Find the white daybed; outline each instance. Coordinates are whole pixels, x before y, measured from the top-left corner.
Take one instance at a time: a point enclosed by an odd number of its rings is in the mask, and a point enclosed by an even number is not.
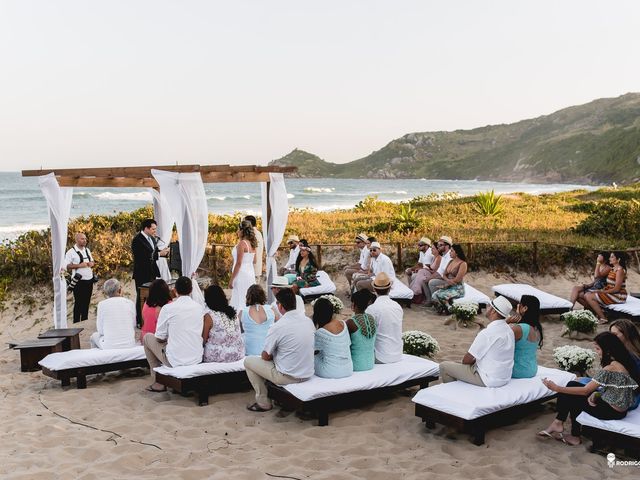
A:
[[[620,420],[601,420],[583,412],[577,417],[577,421],[582,425],[584,434],[590,436],[593,443],[591,449],[593,451],[599,450],[609,446],[614,446],[624,448],[633,451],[634,456],[640,459],[640,407],[628,412],[626,417]]]
[[[318,271],[316,275],[320,285],[313,287],[302,288],[299,292],[305,302],[323,295],[330,294],[334,294],[336,290],[336,286],[329,276],[325,271]]]
[[[519,302],[522,295],[532,295],[537,297],[540,302],[541,314],[550,314],[563,313],[568,311],[573,307],[569,300],[553,295],[526,284],[501,284],[491,287],[495,294],[503,296],[507,298],[515,305]]]

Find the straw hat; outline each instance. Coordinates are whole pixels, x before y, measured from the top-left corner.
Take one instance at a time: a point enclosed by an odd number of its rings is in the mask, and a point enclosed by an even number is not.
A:
[[[382,272],[381,272],[376,275],[372,284],[373,288],[383,290],[391,287],[391,282],[389,277],[386,273]]]
[[[368,237],[364,233],[360,233],[354,238],[357,240],[359,240],[363,242],[366,242]]]
[[[287,240],[287,243],[292,242],[298,242],[300,241],[298,236],[296,235],[290,235]]]
[[[427,237],[422,237],[419,241],[418,243],[422,243],[428,245],[426,246],[431,246],[431,240]]]
[[[510,301],[506,298],[502,296],[498,296],[491,301],[490,304],[497,313],[504,318],[506,318],[509,316],[512,309],[512,305]]]
[[[281,276],[274,276],[271,283],[270,288],[289,288],[290,286],[287,277]]]
[[[377,242],[372,242],[369,248],[372,249],[376,248],[381,250],[381,246],[380,243],[376,241]]]
[[[439,240],[437,241],[441,241],[451,246],[453,245],[453,240],[448,236],[441,236]]]

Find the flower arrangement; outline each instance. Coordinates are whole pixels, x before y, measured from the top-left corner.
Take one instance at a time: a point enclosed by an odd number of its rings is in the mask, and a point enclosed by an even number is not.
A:
[[[415,330],[407,331],[402,334],[403,344],[403,352],[410,355],[433,357],[439,350],[439,344],[432,336],[424,332]]]
[[[592,367],[596,358],[596,354],[593,350],[587,349],[573,345],[564,345],[554,349],[553,353],[553,357],[559,367],[566,371],[578,372],[583,373]]]
[[[479,310],[479,304],[470,302],[468,303],[454,303],[450,310],[453,315],[458,322],[464,324],[466,327],[466,323],[472,320],[477,314]]]
[[[569,332],[594,333],[598,327],[597,319],[591,311],[586,309],[584,310],[579,310],[567,312],[561,315],[561,319],[564,323],[567,330]]]
[[[315,305],[316,301],[319,299],[325,299],[329,301],[332,305],[334,314],[339,314],[344,307],[344,306],[343,302],[336,296],[331,294],[325,294],[314,300],[311,304],[312,306]]]

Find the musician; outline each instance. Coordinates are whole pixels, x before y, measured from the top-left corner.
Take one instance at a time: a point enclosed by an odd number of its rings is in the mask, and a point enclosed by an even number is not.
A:
[[[133,278],[135,282],[137,295],[136,306],[136,320],[138,327],[142,327],[142,320],[140,300],[140,287],[144,284],[152,281],[161,276],[156,262],[159,257],[166,257],[169,252],[169,247],[159,250],[158,243],[160,239],[156,237],[157,227],[157,222],[153,219],[146,219],[141,224],[141,230],[133,239],[131,245],[133,256]]]

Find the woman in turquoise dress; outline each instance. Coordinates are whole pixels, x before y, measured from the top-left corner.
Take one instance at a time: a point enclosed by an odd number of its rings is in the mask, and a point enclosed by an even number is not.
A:
[[[364,371],[373,369],[375,362],[375,356],[376,324],[374,318],[365,312],[366,308],[375,300],[375,296],[367,289],[362,289],[351,296],[353,315],[346,323],[351,337],[351,355],[354,371]]]
[[[451,258],[442,277],[445,283],[442,287],[434,292],[432,296],[432,300],[434,308],[438,313],[444,314],[450,312],[451,307],[454,299],[461,298],[465,296],[464,281],[464,277],[467,272],[467,268],[466,257],[462,248],[459,244],[453,244],[449,252]]]
[[[343,320],[336,319],[334,315],[333,306],[330,301],[324,298],[320,298],[314,303],[313,321],[317,328],[315,335],[315,354],[314,358],[315,370],[315,375],[319,377],[337,379],[351,376],[353,372],[353,367],[350,350],[351,342],[348,328]]]
[[[296,261],[296,271],[297,275],[295,280],[293,281],[292,288],[296,294],[302,288],[314,287],[320,285],[316,275],[319,269],[319,267],[307,241],[303,239],[299,243],[300,252]]]
[[[539,320],[540,312],[540,303],[536,296],[528,295],[522,295],[521,299],[516,308],[516,313],[507,319],[515,336],[514,366],[512,372],[512,378],[533,378],[537,373],[537,350],[542,348],[543,340],[543,331]]]
[[[269,329],[275,320],[275,312],[272,306],[267,303],[266,293],[260,285],[254,284],[247,290],[246,299],[246,307],[238,312],[244,337],[245,349],[246,356],[255,355],[261,355],[264,348],[265,340]]]

